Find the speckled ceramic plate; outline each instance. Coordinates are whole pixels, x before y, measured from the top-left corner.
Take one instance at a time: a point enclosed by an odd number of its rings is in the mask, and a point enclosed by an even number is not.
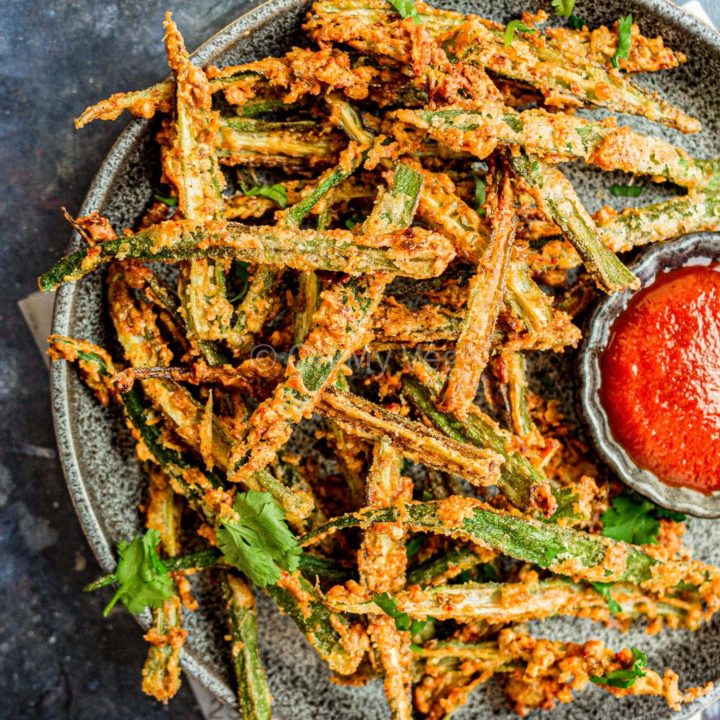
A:
[[[141,478],[131,443],[118,410],[100,408],[65,362],[52,368],[52,397],[58,445],[71,495],[90,543],[102,567],[110,571],[114,564],[112,547],[139,530],[138,502],[141,496]],[[703,120],[705,130],[700,135],[686,137],[639,120],[623,119],[642,131],[665,136],[697,156],[720,156],[720,105],[717,101],[717,79],[720,75],[720,36],[666,0],[606,0],[602,3],[579,0],[577,10],[593,24],[609,23],[631,10],[646,35],[661,34],[669,45],[687,53],[690,61],[680,69],[640,78],[638,82],[655,86],[664,96]],[[285,720],[375,719],[388,716],[382,690],[377,682],[362,688],[344,688],[330,683],[329,673],[317,659],[293,624],[261,601],[263,659],[268,670],[276,717]],[[118,227],[132,226],[155,189],[159,173],[152,141],[152,123],[134,120],[123,132],[97,174],[81,212],[100,211]],[[639,629],[623,636],[582,621],[552,620],[535,629],[540,634],[568,640],[581,640],[599,636],[616,648],[630,644],[645,649],[654,668],[674,667],[686,684],[699,684],[717,677],[720,664],[720,631],[715,623],[696,633],[670,632],[650,638]],[[294,0],[270,0],[247,13],[202,46],[195,56],[199,63],[230,64],[281,53],[300,40],[298,29],[307,4]],[[203,610],[188,617],[190,636],[183,659],[184,667],[224,701],[233,703],[227,651],[212,588],[199,587]],[[95,273],[83,281],[63,287],[57,296],[53,331],[102,343],[109,340],[104,318],[102,275]],[[700,706],[687,707],[677,716],[655,699],[632,698],[616,701],[593,687],[580,694],[576,702],[557,708],[553,716],[558,719],[651,720],[691,717]],[[538,0],[479,0],[471,2],[441,0],[440,5],[479,13],[504,22],[538,6]],[[575,165],[568,170],[590,209],[618,201],[608,195],[607,186],[622,179]],[[458,720],[514,717],[506,708],[496,685],[491,682],[474,692],[467,706],[457,714]],[[568,379],[572,377],[573,354],[550,357],[543,375],[546,395],[549,379],[552,390],[571,411],[574,389]],[[700,558],[720,565],[720,528],[712,521],[692,520],[687,540]],[[643,193],[642,204],[660,196],[660,189]],[[720,689],[701,703],[705,704],[720,698]],[[550,11],[550,0],[542,4]]]

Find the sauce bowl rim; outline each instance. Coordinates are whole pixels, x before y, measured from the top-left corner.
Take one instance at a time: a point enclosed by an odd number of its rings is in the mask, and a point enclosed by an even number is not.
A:
[[[630,299],[638,292],[652,284],[659,274],[684,267],[705,265],[720,261],[720,233],[698,233],[684,236],[676,240],[650,246],[629,266],[641,282],[640,288],[606,296],[597,303],[587,324],[587,330],[578,356],[579,394],[580,414],[598,455],[625,485],[662,507],[700,517],[711,518],[720,517],[720,490],[707,494],[688,488],[667,485],[653,473],[637,465],[622,446],[613,436],[605,410],[601,402],[599,392],[601,384],[600,358],[608,344],[614,322],[626,308]]]

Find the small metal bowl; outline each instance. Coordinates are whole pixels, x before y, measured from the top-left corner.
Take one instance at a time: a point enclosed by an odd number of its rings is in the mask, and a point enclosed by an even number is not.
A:
[[[638,466],[613,436],[605,410],[601,404],[599,392],[601,383],[600,358],[608,344],[614,322],[625,309],[634,291],[609,295],[599,302],[590,319],[578,360],[580,410],[592,441],[600,457],[626,485],[663,507],[701,517],[720,517],[720,491],[706,494],[691,489],[666,485],[653,473]],[[650,285],[660,273],[682,267],[720,262],[720,234],[704,233],[686,236],[674,241],[651,246],[630,266],[644,287]],[[720,448],[707,448],[707,452],[719,452]]]

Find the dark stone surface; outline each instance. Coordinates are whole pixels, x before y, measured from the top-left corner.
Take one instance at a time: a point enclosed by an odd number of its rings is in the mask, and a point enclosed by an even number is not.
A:
[[[33,290],[36,276],[59,256],[68,238],[68,229],[58,210],[62,204],[75,213],[95,171],[123,124],[96,124],[76,134],[70,122],[86,105],[118,90],[143,87],[166,74],[161,45],[163,3],[133,0],[98,2],[91,0],[5,0],[0,3],[0,273],[0,596],[0,718],[104,720],[168,717],[179,720],[201,717],[190,691],[185,686],[167,711],[144,697],[138,687],[145,650],[139,628],[127,614],[118,611],[106,622],[100,614],[106,598],[81,594],[81,588],[99,572],[86,545],[67,494],[55,451],[46,370],[17,307],[17,302]],[[248,4],[229,0],[174,0],[170,5],[191,49],[240,13]],[[716,22],[720,22],[720,0],[706,0],[705,7]]]
[[[180,720],[202,717],[187,685],[167,710],[148,699],[140,692],[140,671],[145,653],[140,629],[129,615],[118,611],[106,622],[100,613],[107,598],[81,594],[81,587],[98,575],[97,565],[85,543],[66,490],[55,451],[46,369],[18,310],[16,302],[34,290],[36,276],[61,254],[70,233],[58,210],[62,204],[75,213],[100,162],[125,122],[92,125],[76,133],[71,121],[85,106],[118,90],[142,87],[166,75],[162,44],[163,3],[132,1],[98,3],[90,0],[6,0],[0,3],[0,212],[3,231],[0,246],[0,564],[0,718],[103,720],[171,717]],[[230,0],[173,0],[169,5],[191,49],[232,19],[248,5]]]

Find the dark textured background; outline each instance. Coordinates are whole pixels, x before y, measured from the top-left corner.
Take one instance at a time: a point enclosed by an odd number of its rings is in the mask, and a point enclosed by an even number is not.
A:
[[[63,205],[75,214],[94,172],[125,122],[92,125],[75,133],[71,121],[86,105],[119,90],[145,87],[164,75],[161,20],[166,4],[173,12],[191,50],[251,4],[229,0],[170,0],[166,3],[131,0],[100,2],[89,0],[0,0],[0,311],[0,718],[51,720],[103,720],[152,718],[197,719],[201,715],[186,685],[167,711],[144,697],[138,688],[145,651],[139,628],[128,614],[117,612],[106,622],[100,614],[106,598],[82,595],[80,588],[98,574],[97,566],[86,545],[67,494],[54,447],[46,371],[16,304],[34,289],[35,277],[60,255],[69,234],[58,208]],[[704,0],[712,20],[720,24],[720,0]]]

